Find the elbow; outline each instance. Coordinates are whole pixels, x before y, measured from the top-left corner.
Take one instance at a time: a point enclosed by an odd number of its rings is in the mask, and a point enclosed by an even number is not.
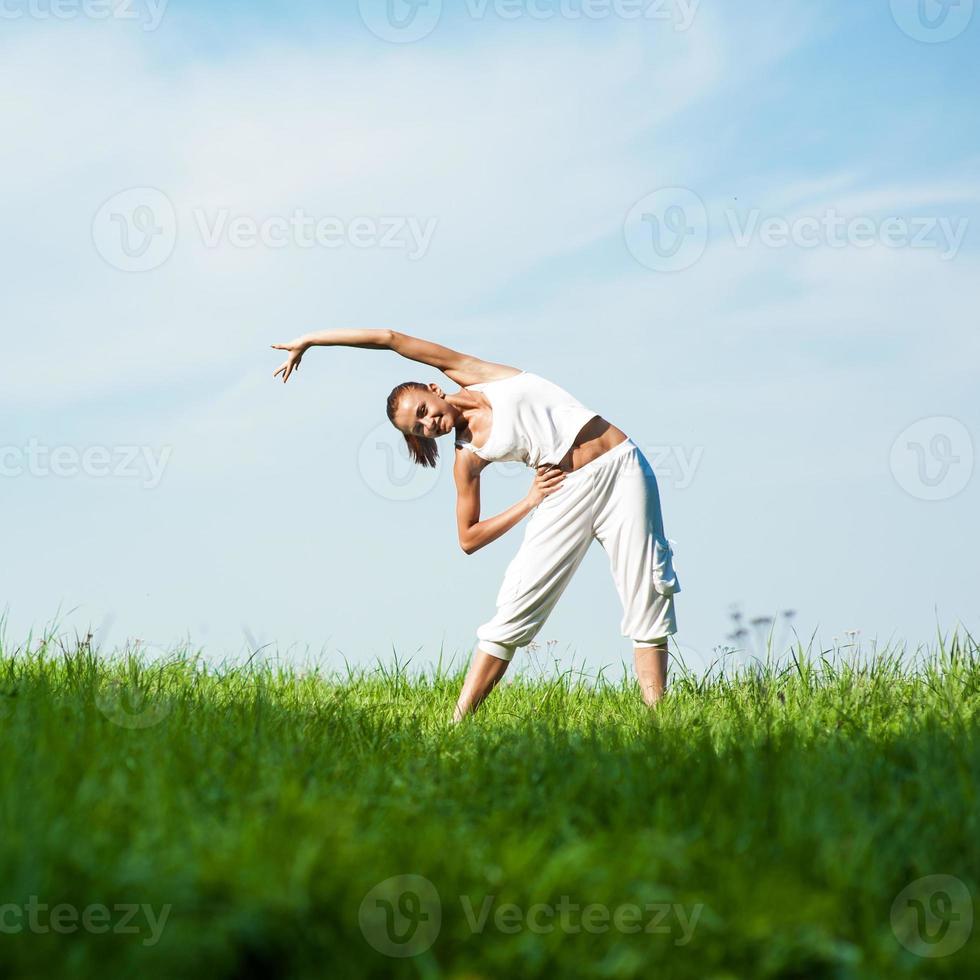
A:
[[[387,329],[384,332],[384,346],[391,350],[396,350],[396,345],[399,335],[398,331]]]
[[[460,539],[460,546],[463,552],[467,555],[471,555],[478,549],[478,545],[470,539]]]

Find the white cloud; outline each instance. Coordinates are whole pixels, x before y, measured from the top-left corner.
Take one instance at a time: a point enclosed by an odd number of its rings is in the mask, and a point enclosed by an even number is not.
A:
[[[775,69],[827,12],[776,4],[764,18],[705,5],[687,34],[630,26],[589,37],[559,27],[547,37],[499,28],[465,33],[461,45],[331,47],[300,39],[289,45],[260,39],[217,60],[163,60],[158,43],[128,32],[75,30],[71,25],[7,36],[2,45],[6,75],[18,96],[3,103],[4,335],[0,398],[23,414],[59,412],[91,439],[122,438],[175,446],[165,480],[151,495],[118,493],[117,507],[96,483],[81,498],[69,484],[7,487],[29,516],[13,539],[23,582],[13,599],[48,610],[27,584],[59,569],[50,595],[88,595],[69,558],[82,539],[87,578],[141,630],[144,618],[162,633],[199,618],[233,623],[244,608],[279,638],[335,635],[341,644],[363,644],[364,623],[377,623],[377,594],[367,585],[388,556],[419,548],[438,581],[458,573],[448,484],[409,506],[371,499],[353,463],[358,442],[380,421],[389,384],[437,372],[367,351],[314,351],[297,381],[277,386],[270,343],[319,326],[392,326],[494,359],[548,372],[640,440],[706,447],[703,468],[689,489],[668,491],[668,527],[685,542],[688,636],[715,637],[709,618],[745,580],[754,599],[797,559],[771,528],[805,528],[796,511],[809,483],[845,495],[862,478],[887,494],[886,441],[920,412],[956,412],[977,358],[978,268],[966,249],[952,264],[914,251],[738,248],[715,235],[697,266],[670,276],[648,272],[615,248],[628,207],[653,188],[677,182],[699,189],[712,207],[726,141],[716,131],[720,116],[733,131],[794,86]],[[205,249],[193,236],[194,207],[264,217],[301,207],[316,215],[405,214],[439,219],[431,250],[421,262],[384,250]],[[825,174],[802,163],[788,182],[785,158],[761,172],[739,202],[796,214],[831,204],[865,211],[975,201],[960,168],[927,183],[892,178],[882,187],[863,158]],[[143,275],[118,272],[99,257],[90,239],[92,216],[112,193],[139,184],[166,189],[181,219],[176,251],[164,267]],[[379,630],[426,640],[445,627],[466,639],[516,542],[511,539],[466,568],[473,602],[428,618],[396,587]],[[599,556],[578,594],[601,582],[608,622],[615,624],[615,598]],[[745,521],[759,520],[751,577],[738,563]],[[577,629],[591,628],[593,607],[571,603],[558,613]],[[864,499],[853,512],[885,526],[889,518]],[[849,560],[886,560],[853,539]],[[152,588],[125,563],[147,555]],[[85,404],[90,399],[116,408],[111,425]],[[169,53],[178,49],[182,24],[167,20]],[[902,612],[879,593],[876,608],[883,618]],[[822,583],[795,572],[808,599]],[[318,515],[307,527],[291,509]],[[960,572],[942,567],[952,587]]]
[[[548,47],[515,37],[501,48],[499,34],[464,52],[421,46],[407,52],[377,43],[341,53],[273,43],[212,63],[159,64],[141,36],[125,31],[96,31],[64,25],[7,38],[4,58],[15,67],[20,98],[4,102],[0,123],[12,138],[2,165],[5,225],[19,231],[2,252],[11,287],[5,301],[11,357],[0,368],[4,398],[45,403],[194,376],[207,364],[219,365],[233,352],[260,351],[266,341],[318,325],[399,323],[463,307],[541,262],[617,232],[625,207],[672,169],[671,157],[680,159],[666,129],[654,160],[636,146],[721,85],[732,42],[719,20],[706,15],[690,33],[624,30],[589,45],[560,33]],[[437,222],[429,251],[420,262],[380,249],[296,250],[205,248],[196,229],[195,210],[212,217],[218,207],[259,220],[301,209],[315,217],[404,216]],[[177,249],[164,267],[145,273],[122,273],[102,260],[91,243],[91,218],[106,199],[132,185],[164,189],[178,214]],[[740,58],[772,59],[772,49],[762,44]],[[72,81],[84,65],[86,85]]]

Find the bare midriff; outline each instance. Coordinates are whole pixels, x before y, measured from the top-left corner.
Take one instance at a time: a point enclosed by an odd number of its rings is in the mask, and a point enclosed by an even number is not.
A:
[[[557,465],[565,472],[573,472],[623,442],[629,437],[623,431],[600,416],[595,416],[581,428],[569,450]]]

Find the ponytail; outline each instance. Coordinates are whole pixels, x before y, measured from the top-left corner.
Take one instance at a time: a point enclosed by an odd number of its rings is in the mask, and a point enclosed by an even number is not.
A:
[[[410,456],[415,463],[424,467],[435,467],[438,459],[438,447],[435,439],[403,433]],[[431,389],[419,382],[410,382],[400,384],[394,388],[388,396],[386,409],[388,418],[394,425],[394,417],[401,395],[407,390],[421,390],[427,392]]]
[[[410,435],[404,435],[410,455],[417,464],[426,467],[435,467],[438,457],[438,448],[435,439]]]

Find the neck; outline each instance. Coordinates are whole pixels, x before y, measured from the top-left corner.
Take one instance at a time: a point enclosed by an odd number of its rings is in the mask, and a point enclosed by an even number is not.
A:
[[[456,437],[465,442],[472,442],[473,436],[469,426],[470,417],[484,407],[474,393],[462,391],[445,397],[446,401],[458,411],[459,417],[454,427]]]

